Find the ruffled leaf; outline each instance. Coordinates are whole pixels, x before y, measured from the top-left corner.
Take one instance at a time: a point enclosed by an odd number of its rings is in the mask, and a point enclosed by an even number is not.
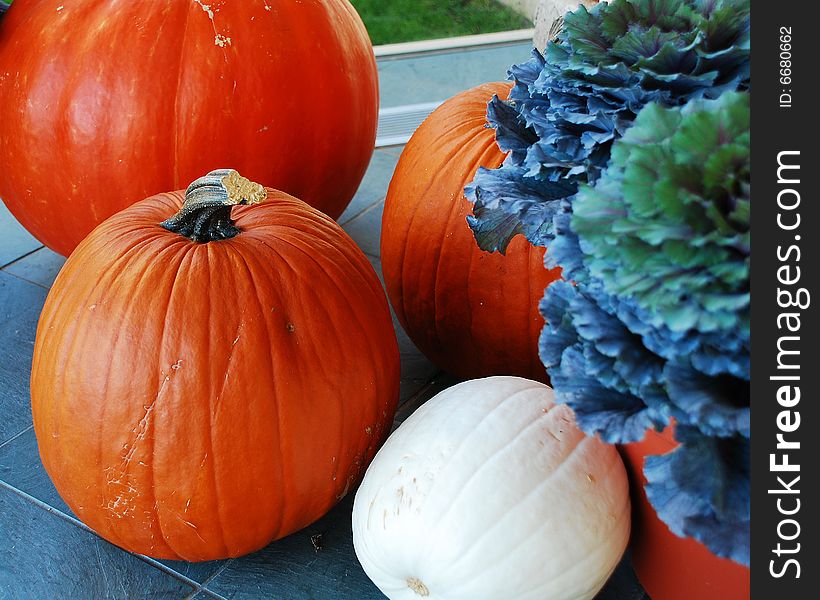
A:
[[[683,109],[666,109],[654,104],[643,110],[628,133],[616,144],[606,176],[593,188],[585,185],[572,203],[571,228],[578,236],[590,275],[600,280],[608,293],[633,299],[651,325],[679,332],[695,330],[703,333],[749,331],[749,216],[750,162],[748,94],[733,93],[714,101],[693,101]]]
[[[612,142],[623,136],[642,107],[653,102],[675,107],[697,98],[716,98],[725,91],[748,88],[749,68],[749,0],[616,0],[566,15],[562,35],[546,48],[546,59],[534,49],[532,59],[509,69],[515,84],[506,108],[492,102],[489,112],[490,123],[497,127],[500,147],[512,151],[511,159],[499,169],[512,171],[506,179],[527,178],[543,181],[596,182],[609,161]],[[511,232],[522,232],[534,244],[549,245],[553,238],[550,219],[555,210],[540,210],[539,204],[556,199],[534,196],[530,203],[511,203],[496,197],[497,190],[489,186],[479,194],[472,194],[484,204],[470,225],[481,239],[495,239],[497,248],[505,247]],[[504,211],[523,222],[520,228],[512,227],[496,211]],[[480,190],[489,179],[478,176],[472,185]],[[503,226],[505,231],[491,232],[495,226]],[[480,240],[481,247],[491,247]]]
[[[667,363],[663,374],[669,397],[673,404],[687,414],[687,422],[696,423],[699,430],[707,435],[724,437],[739,434],[746,437],[750,437],[750,380],[732,376],[727,373],[716,375],[706,375],[682,360],[679,364]]]
[[[615,443],[640,440],[649,427],[662,428],[672,414],[671,407],[660,384],[663,362],[644,347],[639,337],[631,333],[615,315],[608,297],[580,291],[578,287],[560,280],[549,285],[540,308],[547,323],[540,338],[540,356],[548,370],[558,400],[572,406],[580,427],[590,434],[598,434],[606,441]]]
[[[750,558],[750,447],[748,438],[740,436],[722,438],[705,436],[696,428],[680,426],[676,428],[676,437],[682,444],[667,455],[647,457],[644,470],[647,481],[646,492],[649,500],[662,520],[679,536],[691,536],[705,544],[717,555],[749,566]]]
[[[529,148],[537,141],[537,136],[534,131],[528,129],[520,114],[510,102],[501,100],[495,95],[488,104],[488,119],[492,121],[496,129],[496,140],[499,146],[503,151],[512,153],[517,161],[523,161]]]
[[[484,250],[505,252],[507,246],[514,235],[524,233],[528,239],[539,240],[551,234],[551,223],[553,214],[558,208],[557,200],[575,193],[578,185],[571,181],[552,182],[524,176],[524,167],[510,166],[506,169],[479,169],[474,181],[465,188],[465,196],[474,202],[473,216],[468,216],[468,222],[474,231],[478,245]]]

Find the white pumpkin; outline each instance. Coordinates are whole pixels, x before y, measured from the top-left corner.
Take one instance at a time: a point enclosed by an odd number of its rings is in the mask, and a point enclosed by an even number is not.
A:
[[[447,389],[424,404],[392,434],[372,462],[355,497],[353,512],[353,538],[355,551],[365,571],[383,593],[393,600],[463,600],[592,599],[620,561],[630,533],[630,507],[626,471],[615,448],[584,434],[576,427],[571,409],[555,403],[552,390],[543,384],[515,377],[492,377],[465,382]]]

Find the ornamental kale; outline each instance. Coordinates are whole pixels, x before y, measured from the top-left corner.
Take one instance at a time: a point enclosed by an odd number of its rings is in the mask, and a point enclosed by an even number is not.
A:
[[[571,229],[578,235],[589,275],[601,281],[605,292],[621,297],[630,297],[643,313],[646,324],[682,334],[693,329],[700,334],[689,352],[696,352],[706,371],[715,354],[742,352],[742,345],[726,348],[723,340],[737,331],[749,331],[750,170],[749,95],[733,93],[725,95],[711,105],[694,101],[680,110],[667,110],[655,104],[647,106],[627,135],[613,147],[610,167],[594,188],[585,187],[572,203]],[[703,347],[718,343],[720,351],[702,357]],[[733,370],[739,375],[748,370],[747,361]]]
[[[567,15],[558,42],[549,44],[545,57],[534,49],[532,59],[509,70],[515,85],[507,102],[494,97],[487,114],[496,131],[499,146],[511,154],[499,170],[481,169],[465,192],[475,203],[474,216],[468,219],[482,249],[504,251],[512,236],[523,232],[532,243],[546,247],[554,236],[553,218],[561,209],[562,200],[574,196],[579,183],[595,183],[608,164],[613,141],[621,137],[631,125],[639,109],[651,102],[675,107],[697,98],[715,98],[725,91],[749,87],[749,0],[617,0],[596,5],[589,13],[584,7]]]
[[[580,427],[611,442],[637,441],[648,427],[662,428],[674,417],[679,448],[667,455],[646,460],[647,494],[662,519],[678,534],[695,537],[717,554],[748,564],[749,555],[750,311],[749,307],[750,203],[749,94],[728,92],[716,100],[695,100],[681,108],[645,107],[625,135],[613,145],[611,162],[594,187],[584,183],[572,203],[564,203],[554,218],[556,236],[549,251],[574,283],[556,282],[548,288],[540,308],[547,322],[540,341],[541,358],[546,365],[558,398],[574,408]]]

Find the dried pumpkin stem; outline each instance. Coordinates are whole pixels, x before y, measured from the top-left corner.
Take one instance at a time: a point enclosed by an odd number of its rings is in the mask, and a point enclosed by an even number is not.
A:
[[[213,171],[191,183],[186,191],[184,204],[178,213],[160,224],[163,228],[184,236],[198,243],[205,243],[234,237],[241,232],[231,218],[231,208],[236,205],[257,204],[267,197],[264,187],[241,176],[237,171],[229,169],[221,169]]]

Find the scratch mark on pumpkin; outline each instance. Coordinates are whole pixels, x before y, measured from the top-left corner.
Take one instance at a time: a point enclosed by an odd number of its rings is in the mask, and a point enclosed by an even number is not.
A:
[[[109,500],[105,507],[107,509],[118,518],[122,518],[131,514],[135,508],[132,504],[133,500],[139,497],[139,492],[133,485],[130,478],[124,473],[120,474],[119,477],[112,477],[111,473],[115,470],[111,467],[106,469],[107,477],[107,482],[109,486],[115,486],[116,495],[113,500]],[[123,483],[123,477],[126,477]]]
[[[214,17],[214,13],[210,6],[205,4],[200,0],[194,0],[195,4],[196,2],[208,16],[211,21],[213,22]]]
[[[230,350],[227,359],[227,364],[221,388],[215,399],[216,406],[218,407],[221,398],[227,386],[233,360],[235,349],[241,338],[241,334],[244,328],[245,322],[241,321],[238,326],[236,331],[236,335],[231,344]]]
[[[156,398],[152,401],[150,405],[144,408],[145,412],[134,431],[137,434],[133,441],[123,447],[128,449],[123,458],[121,468],[124,473],[136,452],[138,442],[144,440],[150,427],[150,418],[159,396],[170,378],[166,376]]]
[[[124,444],[119,468],[111,467],[106,468],[106,479],[108,486],[113,486],[114,499],[107,502],[106,508],[113,514],[120,518],[131,515],[135,511],[134,501],[141,496],[139,489],[135,487],[129,468],[137,451],[138,446],[147,436],[151,426],[153,411],[158,401],[163,394],[171,377],[163,371],[164,378],[154,399],[149,405],[143,406],[144,412],[141,418],[132,431],[135,435],[131,441]],[[171,371],[176,372],[181,365],[182,359],[170,367]],[[139,465],[147,466],[141,459]]]
[[[192,522],[186,520],[179,515],[176,515],[179,520],[181,520],[184,524],[193,529],[194,532],[197,536],[203,542],[205,542],[204,538],[199,534],[198,529]]]
[[[224,49],[225,46],[231,46],[231,38],[222,34],[217,31],[214,18],[215,12],[210,5],[202,3],[202,0],[194,0],[195,3],[199,5],[202,10],[208,17],[211,22],[215,38],[214,39],[214,44],[219,47]],[[227,63],[227,54],[224,59]]]

